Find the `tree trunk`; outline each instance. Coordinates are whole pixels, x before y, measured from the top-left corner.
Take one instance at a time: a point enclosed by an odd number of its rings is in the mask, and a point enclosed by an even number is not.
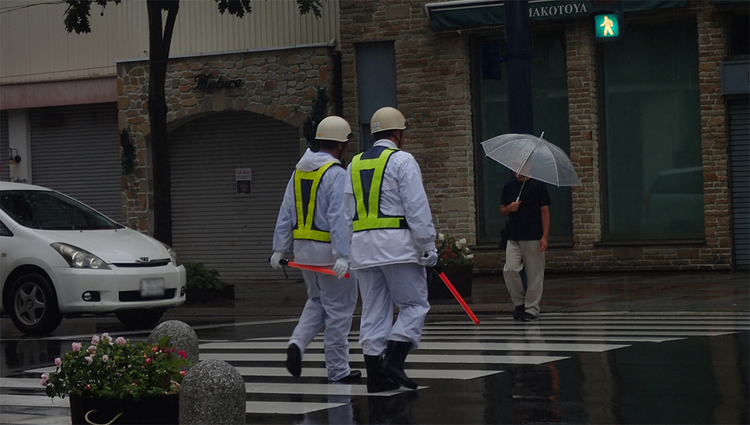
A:
[[[151,131],[151,148],[154,191],[154,238],[171,246],[171,179],[167,125],[167,107],[165,93],[166,76],[170,45],[174,24],[179,7],[179,1],[170,1],[148,0],[149,38],[149,95],[148,108]],[[162,26],[162,10],[168,10],[166,26]]]

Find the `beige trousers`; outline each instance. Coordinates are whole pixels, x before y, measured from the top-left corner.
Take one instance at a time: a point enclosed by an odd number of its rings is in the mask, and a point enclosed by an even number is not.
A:
[[[539,252],[539,240],[523,241],[509,241],[506,248],[506,262],[503,269],[503,276],[514,306],[525,305],[525,311],[535,316],[539,314],[542,295],[545,266],[545,257],[544,252]],[[519,273],[525,268],[527,279],[527,289],[525,290]]]

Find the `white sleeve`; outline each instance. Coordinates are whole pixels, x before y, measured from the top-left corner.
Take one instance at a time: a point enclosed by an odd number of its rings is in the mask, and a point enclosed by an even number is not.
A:
[[[399,179],[399,190],[403,203],[405,217],[413,237],[418,246],[424,251],[429,251],[435,249],[435,242],[436,234],[433,223],[432,216],[429,204],[422,180],[421,171],[417,162],[410,154],[408,159],[400,163],[398,171]]]
[[[294,193],[294,180],[292,176],[287,185],[279,212],[275,228],[273,240],[273,251],[275,252],[288,250],[293,241],[293,229],[297,221],[296,204]]]

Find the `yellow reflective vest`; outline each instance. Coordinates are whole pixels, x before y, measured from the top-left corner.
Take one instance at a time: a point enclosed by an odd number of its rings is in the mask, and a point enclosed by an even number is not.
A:
[[[294,239],[303,239],[324,242],[331,242],[330,233],[319,229],[314,225],[314,220],[316,200],[319,185],[323,175],[332,165],[337,164],[336,162],[331,162],[313,171],[304,171],[296,170],[294,174],[294,188],[296,204],[297,224],[293,230],[293,235]]]
[[[380,212],[379,206],[383,177],[386,165],[391,155],[399,149],[377,146],[355,156],[352,160],[350,168],[352,181],[352,188],[356,203],[356,214],[353,220],[353,232],[377,229],[409,229],[404,216],[388,216]]]

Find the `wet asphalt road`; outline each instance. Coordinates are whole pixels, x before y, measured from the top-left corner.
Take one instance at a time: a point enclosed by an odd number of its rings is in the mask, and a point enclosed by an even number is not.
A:
[[[452,300],[436,300],[427,321],[421,347],[407,357],[407,373],[421,385],[417,391],[403,391],[384,396],[367,395],[362,385],[333,390],[325,381],[322,342],[316,340],[305,355],[302,378],[292,378],[283,368],[286,339],[291,333],[304,300],[299,283],[239,285],[235,301],[174,308],[163,320],[180,320],[192,326],[201,341],[201,358],[224,358],[243,372],[248,391],[247,423],[357,423],[476,424],[553,422],[568,423],[690,423],[697,424],[750,423],[749,362],[750,319],[746,302],[750,295],[746,275],[678,275],[619,276],[605,275],[583,286],[584,278],[565,275],[548,278],[541,320],[530,325],[514,322],[495,277],[476,281],[474,295],[469,302],[482,323],[476,327]],[[70,423],[66,408],[30,407],[16,401],[43,394],[42,387],[17,388],[19,380],[38,380],[38,373],[28,371],[52,366],[54,358],[69,350],[70,344],[104,332],[134,340],[146,340],[148,332],[131,332],[112,317],[68,319],[49,337],[33,338],[19,334],[6,317],[0,319],[1,376],[0,393],[0,423]],[[358,317],[355,318],[351,340],[351,366],[364,371],[362,355],[357,342]],[[301,405],[326,404],[327,408],[305,410]]]

